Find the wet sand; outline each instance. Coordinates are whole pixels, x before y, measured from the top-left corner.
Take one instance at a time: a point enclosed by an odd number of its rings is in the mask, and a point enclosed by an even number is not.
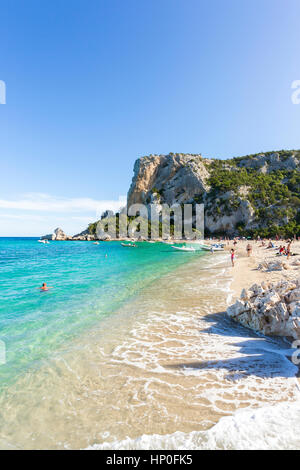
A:
[[[82,336],[67,350],[57,352],[53,360],[37,370],[26,373],[0,400],[1,417],[0,448],[55,449],[78,449],[93,446],[97,448],[137,448],[141,439],[145,448],[156,448],[158,440],[160,448],[190,448],[202,446],[198,433],[207,433],[224,417],[230,417],[238,410],[253,410],[268,405],[295,401],[299,393],[295,379],[296,367],[287,360],[283,352],[287,345],[280,340],[262,337],[230,321],[224,314],[229,296],[233,272],[227,252],[202,257],[192,256],[190,262],[146,288],[139,295],[111,317],[106,319],[95,329]],[[219,448],[226,447],[225,441],[218,443]]]

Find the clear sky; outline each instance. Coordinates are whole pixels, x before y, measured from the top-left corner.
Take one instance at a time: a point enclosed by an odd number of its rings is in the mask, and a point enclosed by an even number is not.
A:
[[[96,207],[119,207],[119,196],[125,196],[130,183],[135,158],[152,153],[189,152],[222,158],[276,149],[300,148],[300,105],[291,104],[291,82],[300,79],[300,0],[0,0],[0,79],[6,83],[6,104],[0,104],[0,235],[40,235],[62,225],[70,234],[84,229],[87,223],[95,219]]]

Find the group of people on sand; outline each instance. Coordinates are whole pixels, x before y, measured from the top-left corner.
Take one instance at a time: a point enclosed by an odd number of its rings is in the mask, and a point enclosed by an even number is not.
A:
[[[233,267],[234,265],[235,260],[236,252],[235,248],[233,248],[230,250],[231,256],[231,263]],[[246,247],[247,256],[250,257],[252,253],[252,246],[249,242]],[[233,244],[236,246],[237,244],[237,240],[235,239]]]
[[[278,251],[277,255],[284,256],[282,255],[287,256],[287,259],[289,259],[291,255],[291,250],[292,240],[287,240],[287,246],[281,245],[279,247],[275,247],[274,244],[271,239],[270,239],[267,245],[265,240],[262,240],[260,247],[266,247],[266,249],[273,249],[277,248],[279,250]],[[236,253],[236,249],[232,248],[230,251],[231,258],[231,262],[232,266],[234,266]],[[247,256],[250,257],[252,253],[252,246],[249,242],[246,247]],[[235,247],[237,244],[237,239],[234,239],[233,244]]]
[[[288,260],[291,255],[291,248],[292,240],[287,240],[287,246],[281,245],[278,247],[275,246],[271,239],[270,239],[267,245],[267,247],[265,241],[263,240],[261,245],[259,246],[262,247],[266,246],[267,249],[278,249],[278,251],[277,255],[284,256],[282,255],[287,256],[287,258]]]
[[[289,239],[288,244],[285,248],[283,245],[280,245],[279,250],[277,254],[281,256],[283,255],[287,256],[287,258],[288,260],[291,254],[291,243],[292,243]]]
[[[235,248],[233,248],[230,250],[231,260],[232,267],[234,267],[235,261],[236,252]],[[247,255],[249,257],[251,256],[252,252],[252,246],[249,242],[246,247]],[[235,244],[236,246],[236,243]]]
[[[268,243],[268,245],[265,240],[262,240],[261,245],[260,243],[259,247],[267,247],[268,249],[273,248],[274,248],[274,245],[271,239],[270,239]]]

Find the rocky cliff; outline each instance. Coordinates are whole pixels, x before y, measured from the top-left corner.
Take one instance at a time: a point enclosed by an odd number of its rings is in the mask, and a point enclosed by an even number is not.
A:
[[[296,233],[300,234],[300,151],[279,151],[252,155],[224,160],[203,158],[200,154],[195,155],[187,154],[152,155],[140,158],[135,162],[133,179],[128,194],[128,206],[137,203],[149,204],[154,203],[166,203],[170,205],[177,203],[205,203],[205,225],[207,234],[244,234],[268,236],[273,236],[277,233],[289,235]]]
[[[128,194],[127,201],[128,207],[135,203],[150,204],[163,204],[203,203],[205,208],[205,225],[206,235],[233,235],[273,237],[277,234],[288,237],[295,235],[300,236],[300,151],[286,151],[282,150],[234,158],[225,160],[204,158],[199,154],[183,154],[153,155],[142,157],[135,162],[133,179]],[[67,237],[59,228],[52,234],[45,237],[55,240],[95,240],[97,221],[83,232],[73,237]],[[112,215],[111,211],[106,211],[101,218],[108,218]]]
[[[192,199],[197,195],[203,195],[208,189],[208,185],[206,184],[209,174],[201,155],[190,156],[192,155],[170,154],[171,155],[151,156],[141,158],[136,161],[134,167],[134,174],[131,186],[128,193],[128,206],[135,203],[141,203],[145,204],[150,203],[153,199],[153,194],[159,194],[163,202],[170,204],[177,202],[182,203],[186,202]]]

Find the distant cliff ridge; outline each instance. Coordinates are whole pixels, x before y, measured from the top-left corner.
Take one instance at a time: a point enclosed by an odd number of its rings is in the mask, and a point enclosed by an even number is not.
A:
[[[137,203],[149,204],[154,203],[166,203],[170,205],[177,203],[205,203],[205,228],[207,234],[235,234],[273,236],[278,233],[289,236],[300,233],[300,150],[293,151],[276,151],[223,160],[203,158],[201,155],[183,154],[153,155],[140,158],[135,162],[133,179],[128,194],[128,206]]]
[[[127,196],[127,207],[139,203],[147,205],[165,203],[169,205],[186,203],[195,204],[203,203],[205,208],[205,235],[231,235],[273,237],[277,234],[288,237],[295,235],[300,236],[300,150],[281,150],[223,160],[204,158],[199,154],[183,154],[153,155],[142,157],[135,162],[133,179]],[[97,237],[96,232],[97,222],[89,225],[88,229],[73,237],[68,237],[59,229],[46,237],[58,240],[91,240]],[[111,211],[106,211],[101,218],[108,219],[113,215]]]

